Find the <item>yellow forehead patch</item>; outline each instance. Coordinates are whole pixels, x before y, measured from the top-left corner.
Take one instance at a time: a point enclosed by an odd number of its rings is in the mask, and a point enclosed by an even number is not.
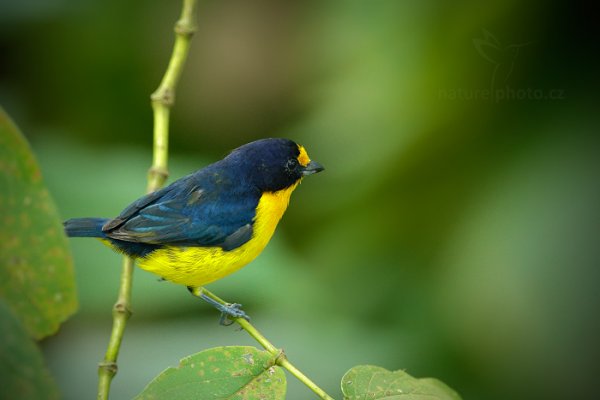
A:
[[[299,145],[298,146],[300,153],[297,158],[300,164],[304,167],[306,167],[310,162],[311,161],[306,151],[303,146]]]

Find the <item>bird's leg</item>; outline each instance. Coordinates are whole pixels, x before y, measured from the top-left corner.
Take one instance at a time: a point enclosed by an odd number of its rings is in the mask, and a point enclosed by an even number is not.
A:
[[[202,287],[187,287],[191,294],[202,299],[217,309],[221,314],[220,324],[226,326],[231,325],[235,319],[242,318],[248,321],[251,319],[241,308],[241,304],[233,303],[228,303],[209,292]]]

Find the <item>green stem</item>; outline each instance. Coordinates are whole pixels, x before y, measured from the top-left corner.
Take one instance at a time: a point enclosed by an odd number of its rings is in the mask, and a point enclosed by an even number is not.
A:
[[[170,109],[173,105],[175,100],[175,88],[180,78],[189,50],[190,40],[196,30],[195,15],[196,0],[183,0],[183,8],[180,18],[175,25],[176,38],[172,54],[166,71],[159,86],[151,96],[154,119],[154,137],[153,162],[148,175],[148,191],[151,192],[161,187],[168,176],[167,162],[168,158],[168,138]]]
[[[124,256],[123,261],[118,298],[113,308],[113,324],[110,338],[105,355],[104,360],[100,362],[98,372],[99,376],[98,391],[97,399],[102,400],[107,400],[109,395],[110,387],[113,378],[117,372],[117,359],[122,339],[127,321],[131,315],[130,304],[131,306],[131,296],[132,276],[134,265],[133,259]]]
[[[324,390],[319,387],[311,380],[293,365],[287,358],[282,350],[277,348],[267,339],[249,322],[242,318],[237,318],[233,320],[259,343],[263,347],[276,358],[276,364],[289,371],[294,376],[309,388],[322,399],[327,400],[334,400]],[[203,294],[224,305],[230,304],[225,301],[206,289],[202,288],[193,294],[198,296]]]
[[[168,175],[168,146],[169,112],[174,102],[175,87],[180,77],[182,69],[188,53],[190,39],[195,29],[194,19],[196,0],[183,0],[183,8],[180,18],[175,25],[176,40],[167,70],[158,88],[151,96],[154,117],[153,152],[153,162],[148,174],[148,192],[155,191],[163,185]],[[99,365],[98,400],[108,400],[110,387],[113,378],[117,372],[117,359],[127,321],[131,314],[131,291],[134,262],[131,258],[124,257],[118,299],[113,308],[113,325],[104,360]]]

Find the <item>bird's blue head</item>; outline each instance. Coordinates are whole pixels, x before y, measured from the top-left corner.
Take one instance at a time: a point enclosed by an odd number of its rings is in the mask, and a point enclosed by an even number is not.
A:
[[[304,177],[325,170],[322,166],[310,159],[304,147],[290,140],[281,138],[269,138],[255,141],[244,145],[234,150],[223,161],[237,165],[239,171],[244,171],[244,178],[263,192],[275,192],[293,186]]]

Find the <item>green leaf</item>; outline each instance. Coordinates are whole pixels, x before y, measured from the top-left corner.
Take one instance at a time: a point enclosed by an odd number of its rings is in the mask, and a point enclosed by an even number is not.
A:
[[[41,352],[20,323],[12,314],[4,302],[0,300],[0,348],[0,399],[20,399],[24,400],[33,399],[59,399],[58,390],[44,365]]]
[[[153,380],[135,400],[168,399],[201,399],[206,400],[245,399],[276,400],[285,398],[286,386],[285,374],[281,368],[275,365],[275,357],[269,353],[249,346],[233,346],[212,348],[187,357],[181,360],[177,368],[168,368]]]
[[[433,378],[415,378],[401,370],[392,372],[380,367],[365,365],[353,367],[342,377],[342,391],[346,400],[374,400],[379,399],[392,400],[460,400],[460,396],[454,391],[442,382]]]
[[[77,304],[72,260],[62,225],[54,204],[42,180],[41,174],[34,157],[27,142],[2,108],[0,108],[0,295],[15,315],[19,317],[29,335],[37,339],[44,337],[55,332],[61,323],[76,310]]]

